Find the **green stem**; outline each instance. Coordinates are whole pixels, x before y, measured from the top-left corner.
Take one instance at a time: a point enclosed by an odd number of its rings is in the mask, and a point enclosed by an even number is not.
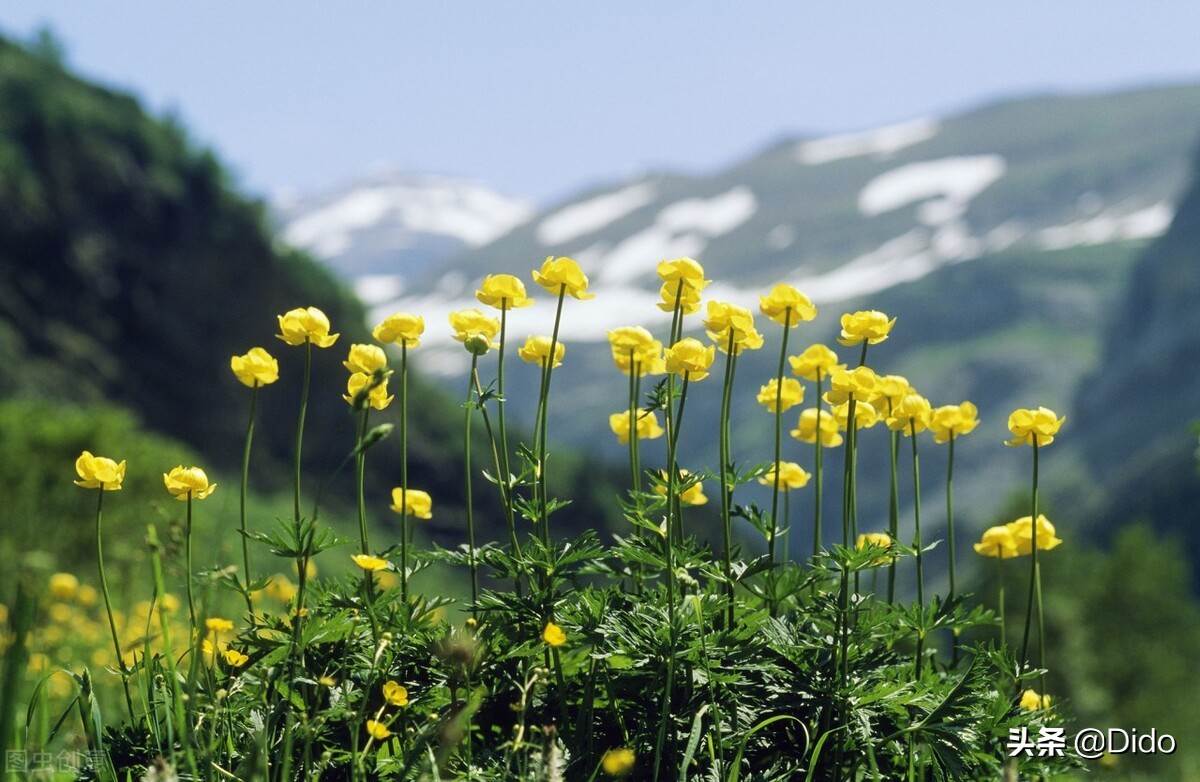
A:
[[[890,490],[889,503],[889,535],[893,541],[899,540],[899,503],[898,468],[899,432],[891,431],[889,435]],[[894,557],[890,562],[888,572],[888,584],[887,597],[889,605],[895,601],[896,574],[896,562]],[[889,414],[894,415],[891,400],[889,400]]]
[[[294,521],[298,527],[301,517],[301,468],[303,435],[311,382],[312,346],[311,341],[306,339],[305,346],[305,356],[304,377],[296,433],[294,469]]]
[[[956,595],[956,550],[954,520],[953,495],[954,448],[955,442],[953,430],[949,433],[946,492],[947,530],[949,593],[949,600],[953,600]],[[952,629],[952,663],[957,665],[959,654],[958,636],[957,631]]]
[[[1026,613],[1020,661],[1024,664],[1028,662],[1028,647],[1032,620],[1036,601],[1039,629],[1039,667],[1044,667],[1044,640],[1041,636],[1043,625],[1041,600],[1038,535],[1038,495],[1039,449],[1036,433],[1033,437],[1033,451],[1031,537],[1031,568],[1029,594]],[[1044,675],[1042,686],[1044,691]]]
[[[913,472],[914,500],[914,516],[917,581],[917,600],[922,616],[925,609],[922,540],[920,521],[920,479],[916,424],[916,419],[910,419],[910,430]],[[921,626],[918,630],[915,665],[917,677],[921,675],[924,637],[924,622],[922,618]]]
[[[357,514],[360,536],[360,552],[364,555],[370,555],[370,550],[366,517],[365,494],[364,490],[365,478],[365,455],[363,444],[368,427],[369,407],[365,405],[361,412],[356,440],[356,454],[355,461],[357,500]]]
[[[998,550],[996,558],[996,574],[998,589],[998,610],[1000,626],[1000,648],[1006,648],[1005,590],[1004,573],[1002,564],[1003,560]]]
[[[635,492],[639,490],[639,478],[637,462],[637,417],[638,413],[636,383],[638,367],[635,359],[636,351],[631,349],[629,353],[629,394],[627,431],[629,458],[631,474],[631,484]]]
[[[189,489],[186,499],[185,538],[185,582],[186,598],[188,603],[192,637],[195,638],[197,629],[196,625],[197,620],[193,595],[192,534],[192,493]]]
[[[104,491],[104,486],[102,482],[97,489],[98,497],[95,518],[95,532],[98,574],[116,657],[117,667],[121,673],[123,688],[128,711],[131,719],[135,719],[131,695],[128,687],[127,672],[122,653],[111,605],[111,599],[104,565],[102,535],[102,511]]]
[[[468,379],[464,421],[464,489],[468,538],[468,558],[471,582],[471,609],[472,617],[477,619],[478,611],[478,575],[475,554],[476,549],[473,506],[471,454],[471,425],[472,421],[474,381],[477,370],[478,356],[473,353],[470,372]]]
[[[785,319],[776,379],[777,385],[775,398],[774,435],[774,474],[771,511],[772,531],[769,541],[769,564],[774,565],[775,538],[780,526],[778,522],[778,511],[780,480],[781,476],[780,463],[782,448],[782,397],[787,348],[790,329],[791,307],[785,310]],[[772,592],[771,610],[773,615],[777,607]],[[786,547],[783,559],[787,560]]]
[[[822,546],[822,488],[823,484],[822,469],[823,446],[821,430],[822,408],[822,374],[818,367],[816,382],[816,408],[817,412],[816,421],[814,453],[814,479],[815,483],[814,500],[813,557],[816,557]]]
[[[731,489],[729,476],[730,464],[730,440],[728,423],[730,412],[735,360],[734,348],[735,340],[735,330],[730,328],[726,348],[726,361],[719,421],[719,478],[721,493],[721,505],[723,540],[723,553],[728,605],[727,609],[728,627],[733,628],[735,591],[733,586],[732,569],[732,546]],[[772,563],[774,556],[774,541],[773,536],[769,536],[768,545]]]
[[[514,553],[521,554],[515,523],[515,514],[512,501],[512,486],[510,482],[510,460],[505,413],[505,359],[507,324],[508,298],[501,298],[501,327],[499,340],[497,378],[497,405],[500,442],[499,450],[500,458],[499,476],[503,485],[502,497],[505,509],[506,519],[510,534],[510,540]],[[519,593],[520,589],[520,580],[518,576],[516,585]]]
[[[540,511],[545,541],[549,544],[550,536],[548,526],[548,506],[546,457],[547,441],[548,400],[557,345],[566,286],[562,285],[558,297],[549,353],[546,359],[541,394],[539,432],[538,444],[539,448],[538,456],[539,480],[541,495]]]
[[[407,342],[402,338],[401,343],[400,385],[400,428],[401,462],[401,559],[400,577],[401,597],[402,602],[407,603],[408,589],[408,549],[410,534],[410,524],[407,503],[408,479],[407,418]]]
[[[257,400],[259,387],[257,380],[252,390],[250,411],[245,440],[242,464],[242,472],[239,501],[241,543],[243,556],[245,599],[251,622],[255,622],[253,606],[250,595],[250,586],[252,579],[247,532],[247,511],[246,507],[248,490],[248,479],[250,458],[255,425]]]

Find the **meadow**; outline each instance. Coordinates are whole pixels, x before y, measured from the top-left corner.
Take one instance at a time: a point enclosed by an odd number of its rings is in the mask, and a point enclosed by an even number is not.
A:
[[[608,540],[594,530],[566,537],[573,498],[551,495],[550,419],[570,412],[571,399],[554,397],[553,380],[572,366],[558,327],[565,318],[587,317],[588,278],[571,258],[550,257],[531,276],[558,307],[551,334],[512,336],[531,297],[520,277],[488,274],[476,294],[480,307],[454,312],[447,324],[470,358],[460,406],[465,514],[460,545],[447,548],[423,542],[419,526],[437,516],[439,497],[409,480],[409,370],[418,367],[425,322],[419,313],[394,313],[374,328],[374,342],[345,345],[322,310],[305,306],[277,315],[277,348],[251,347],[226,367],[246,389],[241,481],[216,484],[200,464],[142,464],[119,453],[82,452],[51,492],[87,492],[95,514],[69,523],[90,528],[95,568],[25,583],[0,611],[4,663],[0,689],[0,740],[9,772],[71,750],[59,774],[86,779],[653,779],[979,779],[1052,777],[1080,768],[1078,758],[1007,751],[1009,735],[1066,727],[1069,715],[1045,683],[1056,654],[1046,643],[1042,573],[1064,540],[1039,506],[1039,475],[1065,420],[1043,406],[981,413],[970,401],[937,399],[937,389],[871,368],[904,316],[866,310],[843,314],[838,345],[808,344],[803,331],[817,309],[803,293],[783,283],[763,292],[758,312],[705,297],[705,270],[688,257],[661,262],[659,307],[673,318],[662,338],[635,324],[610,331],[612,371],[627,375],[628,393],[608,418],[612,435],[628,449],[628,487],[617,503],[625,526]],[[981,416],[1008,416],[1010,454],[1030,476],[1029,491],[1011,521],[987,529],[973,546],[980,563],[1001,576],[987,595],[967,592],[954,541],[954,442],[971,435]],[[104,513],[120,503],[127,476],[161,475],[163,497],[184,509],[178,542],[150,523],[138,545],[145,550],[144,595],[109,590]],[[277,519],[252,498],[256,432],[283,363],[303,364],[290,503]],[[354,472],[357,535],[344,537],[322,517],[330,476],[305,474],[301,467],[309,405],[346,405],[357,425],[339,468]],[[859,432],[886,429],[889,514],[879,526],[857,515]],[[236,554],[216,569],[192,529],[218,492],[237,494],[237,516],[219,521]],[[772,424],[754,465],[733,461],[733,406],[754,405]],[[733,392],[740,355],[771,349],[777,368],[751,400]],[[312,387],[313,355],[345,349],[345,389]],[[718,443],[718,465],[697,464],[677,445],[683,429],[707,430]],[[920,457],[935,448],[946,451],[944,491],[921,498]],[[476,503],[488,492],[503,515],[500,541],[477,537]],[[505,398],[505,369],[538,372],[537,399]],[[947,541],[921,535],[921,500],[945,506]],[[537,406],[529,442],[509,434],[506,406]],[[370,514],[386,506],[399,522],[394,539],[371,540]],[[717,419],[689,418],[689,396],[720,397]],[[368,486],[367,461],[387,463],[394,486]],[[738,503],[738,490],[752,484],[769,489],[769,504]],[[313,567],[316,556],[341,560],[347,569],[329,576]],[[704,505],[716,506],[717,535],[695,520]],[[949,574],[944,593],[926,587],[931,567]],[[839,475],[840,497],[823,494],[826,475]],[[822,518],[840,523],[840,535],[824,540]],[[702,319],[705,339],[689,336],[688,318]],[[1014,603],[1024,607],[1020,624],[1006,622]]]

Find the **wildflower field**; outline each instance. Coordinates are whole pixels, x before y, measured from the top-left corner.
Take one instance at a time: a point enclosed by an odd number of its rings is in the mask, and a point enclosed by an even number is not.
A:
[[[1038,470],[1065,421],[1045,407],[981,413],[1008,417],[1011,454],[1030,474],[1026,513],[984,532],[974,547],[980,565],[1021,574],[1022,591],[966,594],[954,554],[954,447],[975,430],[981,414],[970,401],[944,400],[912,379],[871,369],[905,314],[844,313],[837,346],[807,343],[803,331],[817,309],[803,293],[784,283],[762,293],[758,312],[705,297],[705,270],[689,257],[661,262],[660,308],[672,316],[665,335],[632,324],[609,333],[614,370],[627,376],[627,396],[608,417],[612,434],[628,450],[628,488],[612,498],[627,524],[608,540],[591,530],[570,539],[558,531],[575,506],[547,490],[554,377],[572,369],[569,348],[558,337],[563,319],[588,317],[588,278],[571,258],[550,257],[531,276],[558,307],[550,335],[525,335],[519,311],[533,302],[521,279],[508,273],[486,276],[476,294],[482,308],[451,313],[448,326],[469,356],[460,406],[466,524],[456,548],[418,544],[417,526],[437,515],[439,498],[408,481],[409,369],[420,369],[421,314],[396,312],[374,328],[375,344],[342,345],[323,311],[307,306],[277,316],[278,356],[259,346],[231,359],[229,369],[246,388],[247,415],[240,485],[216,485],[201,466],[128,463],[117,453],[78,455],[73,490],[65,463],[61,490],[94,494],[95,560],[94,574],[55,573],[41,590],[22,590],[0,613],[4,662],[0,688],[0,741],[7,764],[66,745],[80,751],[62,778],[250,780],[330,779],[667,780],[1035,779],[1070,772],[1075,758],[1008,753],[1010,733],[1063,727],[1066,716],[1043,679],[1056,654],[1044,641],[1041,570],[1062,539],[1038,506]],[[104,510],[119,502],[127,471],[161,472],[165,495],[181,503],[185,520],[182,548],[167,547],[154,524],[146,528],[145,594],[128,606],[115,600],[106,577]],[[302,362],[304,382],[295,428],[295,466],[290,517],[261,519],[247,499],[254,473],[254,427],[279,378],[279,362]],[[343,404],[357,423],[342,466],[355,472],[358,536],[344,540],[320,518],[327,477],[302,474],[305,422],[309,405]],[[890,512],[885,520],[859,518],[856,503],[859,432],[883,426],[890,465]],[[240,556],[216,570],[194,568],[192,527],[214,492],[238,492],[240,513],[216,523],[236,540]],[[734,405],[759,405],[775,426],[755,465],[733,462],[730,411]],[[778,351],[778,369],[751,400],[732,393],[739,354],[755,350]],[[346,388],[311,388],[313,351],[345,349]],[[947,449],[944,493],[921,498],[920,457],[928,449]],[[473,500],[486,491],[499,498],[504,538],[478,537]],[[719,445],[719,464],[697,464],[677,443],[684,428],[709,432]],[[537,399],[506,398],[505,369],[541,372]],[[415,576],[433,567],[461,579],[460,599],[426,590]],[[921,501],[945,504],[947,541],[921,535]],[[718,420],[689,419],[688,400],[698,394],[720,395]],[[399,534],[371,540],[369,508],[394,511]],[[536,409],[532,434],[509,431],[505,409],[515,405]],[[312,561],[319,554],[353,563],[351,576],[318,576]],[[709,503],[719,511],[718,535],[710,535],[689,510]],[[366,460],[389,464],[393,486],[368,485]],[[738,503],[746,484],[764,486],[770,503]],[[1021,625],[1005,627],[1005,600],[1025,606]],[[179,558],[187,578],[168,583],[166,558]],[[255,548],[281,560],[267,572],[255,570]],[[949,574],[944,595],[931,589],[930,568]],[[821,491],[831,470],[843,491],[836,498]],[[840,523],[840,534],[825,540],[823,519]],[[489,458],[471,463],[480,432]],[[703,312],[703,336],[688,319]]]

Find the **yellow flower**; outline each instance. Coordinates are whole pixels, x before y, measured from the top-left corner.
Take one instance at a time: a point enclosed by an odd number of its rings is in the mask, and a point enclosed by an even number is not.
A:
[[[665,433],[660,425],[654,411],[639,408],[636,412],[635,433],[639,440],[648,439],[657,439]],[[612,413],[609,417],[610,428],[617,438],[620,444],[627,444],[629,440],[630,416],[629,410]]]
[[[518,351],[519,357],[525,362],[545,367],[551,348],[552,338],[547,336],[529,336],[522,347]],[[561,366],[566,352],[566,348],[562,341],[556,341],[554,345],[554,358],[553,367]]]
[[[209,632],[215,633],[232,631],[234,627],[233,621],[224,618],[216,617],[208,617],[205,622],[206,628]]]
[[[560,647],[566,644],[567,638],[565,631],[559,626],[552,622],[548,622],[545,626],[542,633],[542,640],[548,645],[552,647]]]
[[[486,305],[502,310],[525,307],[534,304],[533,299],[526,294],[526,289],[519,278],[510,274],[486,275],[475,295],[477,300]]]
[[[956,437],[968,434],[978,426],[977,407],[967,400],[957,405],[947,405],[936,408],[932,411],[930,422],[930,428],[934,435],[935,443],[947,443],[952,436]]]
[[[814,407],[802,411],[796,428],[789,431],[792,437],[806,443],[815,444],[818,434],[817,428],[819,415],[821,446],[828,448],[836,447],[842,444],[843,439],[838,430],[838,423],[831,412],[821,411]]]
[[[855,401],[855,426],[858,430],[871,428],[881,421],[881,416],[873,405],[864,401]],[[848,429],[849,401],[833,407],[831,412],[836,421],[839,428],[844,431]]]
[[[764,406],[768,411],[773,413],[785,411],[802,402],[804,395],[804,388],[798,381],[792,378],[784,378],[781,391],[778,378],[773,378],[766,384],[761,386],[757,398],[758,403]]]
[[[268,385],[277,381],[279,376],[277,360],[273,357],[262,347],[254,347],[243,355],[231,357],[230,362],[231,370],[239,381],[250,388]]]
[[[709,375],[708,371],[715,357],[715,346],[706,346],[697,339],[689,337],[681,340],[667,350],[665,356],[665,371],[679,375],[691,381],[701,381]]]
[[[870,367],[860,366],[853,369],[846,369],[842,367],[833,367],[829,373],[830,388],[825,394],[825,401],[832,405],[840,404],[848,401],[852,396],[859,401],[867,401],[873,397],[878,381],[878,376]]]
[[[678,495],[681,503],[690,506],[700,506],[708,503],[708,499],[703,490],[703,483],[698,480],[687,485]],[[667,473],[663,471],[658,471],[662,481],[654,486],[653,491],[660,496],[667,496]],[[687,469],[679,469],[680,485],[686,484],[690,473]]]
[[[339,334],[330,334],[330,323],[327,317],[319,308],[311,307],[293,309],[278,317],[280,333],[275,336],[288,344],[296,346],[309,342],[319,348],[329,348],[337,341]]]
[[[898,375],[885,375],[877,377],[874,394],[870,401],[882,411],[893,409],[904,397],[913,392],[911,385],[905,377]]]
[[[594,298],[594,294],[588,292],[588,279],[576,261],[568,257],[551,257],[546,258],[540,269],[532,271],[532,276],[535,282],[549,292],[557,296],[564,291],[576,299],[583,300]]]
[[[1030,555],[1032,551],[1033,526],[1030,516],[1024,516],[1006,525],[1013,537],[1019,555]],[[1038,514],[1037,545],[1039,550],[1051,550],[1061,545],[1063,541],[1056,536],[1056,530],[1053,524],[1042,514]]]
[[[931,406],[928,400],[919,394],[913,392],[906,395],[897,403],[893,407],[891,413],[886,419],[886,424],[891,430],[900,432],[907,436],[924,431],[929,426],[931,415]]]
[[[674,312],[677,306],[684,315],[691,314],[699,310],[701,299],[700,289],[687,286],[686,284],[681,288],[678,282],[664,282],[660,289],[660,299],[657,305],[659,309],[668,312]]]
[[[454,339],[464,344],[468,350],[477,355],[481,355],[496,346],[492,341],[499,333],[501,323],[496,319],[488,316],[478,309],[472,308],[449,313],[449,320]]]
[[[223,653],[223,658],[228,665],[235,668],[239,668],[245,665],[249,659],[248,655],[233,649],[226,649]]]
[[[649,331],[639,326],[614,328],[608,332],[613,361],[619,370],[628,375],[635,364],[638,376],[644,376],[648,374],[662,374],[665,370],[662,353],[663,347],[661,342],[653,338]]]
[[[1041,695],[1032,689],[1025,689],[1022,694],[1019,705],[1022,710],[1029,711],[1048,710],[1051,706],[1053,698],[1049,695]]]
[[[391,510],[399,514],[407,512],[407,515],[417,518],[427,520],[432,518],[432,498],[426,491],[410,488],[405,490],[401,487],[395,487],[391,491],[392,501]]]
[[[788,359],[794,375],[813,381],[826,378],[834,368],[846,368],[838,364],[838,358],[835,352],[824,344],[817,343],[809,346],[798,356],[792,356]]]
[[[691,258],[683,257],[661,261],[657,266],[657,275],[663,280],[664,288],[670,287],[672,298],[679,287],[681,281],[685,290],[691,290],[698,295],[711,281],[704,278],[704,270],[700,263]]]
[[[1020,408],[1012,412],[1008,420],[1008,428],[1014,436],[1011,440],[1006,441],[1006,445],[1017,447],[1024,445],[1046,446],[1051,444],[1065,420],[1065,416],[1060,418],[1054,411],[1044,407],[1033,409]]]
[[[811,478],[810,474],[799,465],[793,462],[783,461],[778,463],[779,481],[779,489],[788,491],[806,486]],[[774,467],[757,479],[759,483],[764,486],[775,487],[776,470]]]
[[[408,348],[418,347],[425,328],[423,316],[397,312],[388,316],[373,329],[372,335],[374,339],[383,344],[389,344],[402,345]]]
[[[317,680],[319,685],[329,688],[336,686],[337,682],[334,677],[327,675],[322,675]]]
[[[356,554],[351,556],[351,558],[355,565],[364,571],[373,572],[385,569],[389,567],[389,563],[386,559],[376,556],[361,554]]]
[[[739,354],[744,349],[759,349],[763,344],[763,336],[755,329],[753,315],[750,310],[727,302],[709,301],[707,307],[707,315],[704,324],[708,335],[722,352],[728,352],[731,340],[734,355]]]
[[[843,314],[840,319],[841,327],[841,333],[838,339],[839,343],[846,346],[853,346],[866,342],[872,345],[880,343],[886,340],[895,323],[895,318],[889,319],[887,315],[881,312],[872,310]]]
[[[85,449],[76,460],[75,467],[79,479],[73,482],[77,485],[86,488],[101,488],[106,491],[116,491],[121,490],[126,471],[126,461],[116,462],[110,458],[95,456]]]
[[[343,395],[343,399],[349,404],[353,406],[361,393],[373,382],[371,375],[359,372],[355,372],[348,377],[347,384],[347,393]],[[383,410],[387,408],[395,397],[388,394],[388,381],[386,377],[367,392],[367,404],[377,410]]]
[[[93,586],[86,584],[82,584],[79,589],[77,599],[80,605],[87,606],[91,606],[96,603],[99,595],[97,590]]]
[[[163,475],[164,484],[167,491],[178,500],[184,501],[190,498],[196,500],[202,500],[210,496],[217,486],[214,482],[210,484],[207,476],[203,469],[194,466],[186,468],[178,466]]]
[[[892,545],[892,540],[889,534],[880,532],[878,533],[862,533],[857,536],[856,543],[856,549],[861,550],[871,546],[876,546],[882,548],[890,548]],[[893,557],[887,556],[874,558],[869,564],[873,567],[876,567],[888,564],[892,561]]]
[[[289,602],[297,595],[297,587],[285,574],[274,574],[270,579],[265,589],[266,593],[273,599],[285,603]]]
[[[1014,558],[1019,555],[1017,542],[1009,525],[999,525],[990,527],[982,533],[980,541],[974,544],[974,550],[980,555],[985,557],[1005,559]]]
[[[601,766],[606,775],[613,776],[623,776],[629,774],[634,768],[636,761],[636,755],[632,749],[623,747],[606,750],[601,759]]]
[[[817,316],[817,309],[807,296],[792,286],[784,283],[779,283],[772,288],[768,295],[760,297],[760,309],[762,313],[772,320],[780,324],[795,327],[800,321],[812,321]]]
[[[407,706],[409,702],[407,689],[402,685],[395,681],[389,680],[382,685],[382,691],[385,701],[392,706],[402,707]]]
[[[71,600],[77,595],[79,588],[79,581],[73,574],[62,572],[52,574],[49,580],[49,590],[52,596],[60,600]]]
[[[386,740],[393,735],[389,728],[384,724],[373,719],[366,720],[366,729],[369,735],[374,739],[380,741]]]
[[[369,375],[378,370],[387,369],[387,359],[385,353],[379,346],[370,344],[352,344],[346,361],[343,362],[343,366],[352,373],[360,373]]]

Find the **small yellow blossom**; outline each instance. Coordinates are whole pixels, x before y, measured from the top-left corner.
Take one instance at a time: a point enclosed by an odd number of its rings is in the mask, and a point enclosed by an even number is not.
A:
[[[208,631],[213,633],[228,632],[233,630],[234,624],[231,620],[218,617],[210,617],[206,619],[205,625]]]
[[[386,702],[392,706],[403,707],[409,705],[409,695],[408,691],[404,686],[393,680],[389,680],[382,685],[382,693]]]
[[[870,367],[860,366],[852,369],[837,367],[832,368],[829,377],[830,385],[829,389],[825,394],[825,401],[832,405],[840,404],[848,401],[852,397],[859,401],[868,401],[874,395],[878,381],[878,376]]]
[[[679,375],[693,382],[702,380],[708,376],[708,371],[715,357],[715,347],[705,345],[695,338],[688,337],[681,340],[666,351],[665,358],[665,367],[668,372]]]
[[[1024,516],[1006,525],[1013,537],[1019,555],[1028,555],[1032,554],[1033,536],[1033,527],[1030,516]],[[1061,545],[1063,541],[1056,536],[1056,530],[1053,524],[1043,514],[1039,514],[1037,530],[1037,546],[1039,550],[1051,550]]]
[[[52,596],[60,600],[73,600],[79,591],[79,581],[73,574],[62,572],[52,574],[49,580],[49,590]]]
[[[84,488],[101,488],[105,491],[116,491],[121,490],[126,471],[126,461],[117,462],[110,458],[97,456],[85,450],[76,458],[75,467],[78,477],[73,483]]]
[[[349,404],[353,406],[365,389],[373,384],[373,375],[356,372],[348,376],[346,393],[342,398]],[[367,403],[372,409],[383,410],[387,408],[395,397],[388,394],[388,380],[385,376],[367,392]]]
[[[784,491],[788,491],[806,486],[811,478],[810,474],[796,463],[787,461],[778,462],[779,488]],[[757,479],[759,483],[765,486],[774,487],[776,479],[776,469],[774,467]]]
[[[842,444],[843,439],[839,432],[838,424],[833,414],[814,407],[803,410],[800,416],[797,427],[789,432],[792,437],[803,442],[815,444],[818,436],[818,419],[820,426],[819,434],[822,447],[829,448],[836,447]]]
[[[388,316],[373,329],[372,335],[374,339],[383,344],[393,344],[410,348],[418,347],[425,328],[425,322],[422,316],[399,312]]]
[[[350,557],[355,565],[361,569],[368,572],[373,572],[385,569],[389,567],[389,563],[386,559],[372,555],[360,554],[355,554]]]
[[[664,282],[660,288],[660,299],[657,304],[658,308],[666,312],[674,312],[677,307],[682,314],[686,315],[695,313],[700,309],[701,299],[701,293],[699,289],[687,286],[680,287],[679,282]]]
[[[529,336],[522,347],[518,351],[519,357],[525,362],[544,367],[550,353],[552,338],[548,336]],[[554,358],[553,367],[557,368],[562,365],[566,350],[566,347],[561,340],[554,343]]]
[[[1052,698],[1049,694],[1041,695],[1032,689],[1025,689],[1022,694],[1019,705],[1022,710],[1029,711],[1047,710],[1051,708]]]
[[[876,546],[882,548],[891,548],[893,540],[888,533],[877,532],[879,533],[862,533],[857,536],[856,543],[856,549],[861,550],[871,546]],[[890,556],[883,556],[872,560],[869,564],[873,567],[877,567],[888,564],[894,559]]]
[[[613,328],[608,334],[613,360],[619,370],[628,375],[635,368],[638,375],[661,374],[665,371],[662,343],[653,337],[648,330],[639,326]]]
[[[709,337],[722,352],[729,352],[732,344],[732,351],[735,355],[746,349],[754,350],[762,347],[764,341],[762,336],[755,328],[753,314],[750,310],[727,302],[709,301],[707,307],[704,325]]]
[[[907,378],[899,375],[882,375],[877,377],[873,395],[869,401],[877,407],[881,412],[892,410],[904,397],[914,392]]]
[[[690,506],[700,506],[708,503],[708,499],[703,490],[703,483],[699,480],[688,483],[688,479],[691,473],[687,470],[682,468],[678,470],[681,485],[688,484],[678,495],[681,503]],[[660,496],[666,496],[667,490],[667,475],[665,471],[659,471],[662,482],[654,486],[653,491]]]
[[[978,425],[978,412],[976,406],[967,400],[957,405],[946,405],[935,408],[932,412],[930,422],[930,428],[934,435],[935,442],[940,444],[948,442],[952,436],[956,438],[971,433]]]
[[[982,533],[980,541],[974,544],[974,551],[984,557],[1007,559],[1019,556],[1018,545],[1012,530],[1008,525],[997,525],[989,528]]]
[[[230,360],[231,369],[236,378],[243,384],[252,388],[271,384],[277,381],[279,376],[278,362],[263,347],[253,347],[245,354],[232,356]]]
[[[222,654],[226,664],[234,668],[239,668],[245,665],[249,659],[248,655],[234,649],[226,649]]]
[[[386,369],[387,365],[386,355],[381,347],[371,344],[351,344],[347,360],[343,361],[343,366],[352,373],[361,373],[369,375],[378,370]]]
[[[880,422],[882,418],[876,408],[867,401],[855,401],[855,428],[859,430],[871,428]],[[846,402],[841,404],[833,406],[831,412],[837,422],[838,427],[843,431],[848,430],[848,420],[850,403]]]
[[[636,755],[632,749],[623,747],[606,750],[601,759],[601,766],[605,774],[616,777],[628,775],[633,769],[636,763]]]
[[[417,518],[427,520],[432,518],[432,498],[426,491],[410,488],[394,487],[391,493],[392,501],[391,510],[399,514],[407,513],[407,515]]]
[[[780,387],[779,378],[772,378],[768,383],[761,386],[756,398],[758,403],[772,413],[785,411],[802,402],[804,395],[804,388],[795,378],[784,378]]]
[[[840,319],[841,331],[838,342],[845,346],[859,345],[865,341],[870,345],[878,344],[886,340],[895,323],[895,318],[889,319],[887,315],[881,312],[872,310],[843,314]]]
[[[499,334],[501,323],[496,319],[488,316],[476,308],[470,308],[449,313],[449,320],[454,339],[462,343],[471,352],[477,355],[482,355],[495,346],[494,339]]]
[[[334,677],[327,675],[322,675],[317,680],[319,685],[329,688],[336,686],[337,682]]]
[[[486,276],[476,292],[476,298],[483,304],[502,310],[527,307],[534,303],[533,299],[527,295],[525,287],[519,278],[510,274],[497,274]]]
[[[552,647],[560,647],[566,644],[567,640],[567,636],[564,630],[558,625],[553,622],[548,622],[545,626],[542,632],[542,640],[548,645]]]
[[[540,269],[532,271],[532,276],[535,282],[549,292],[557,296],[561,291],[579,300],[591,299],[595,295],[587,291],[589,281],[576,261],[568,257],[551,257],[546,258]]]
[[[760,311],[774,322],[794,328],[801,322],[814,320],[818,310],[807,296],[792,286],[784,283],[775,284],[768,295],[760,297]]]
[[[664,435],[664,429],[660,426],[655,411],[640,409],[636,410],[635,433],[639,440],[648,439],[656,439]],[[630,418],[630,412],[626,410],[620,412],[612,413],[609,417],[610,428],[621,444],[628,444],[629,440]]]
[[[666,288],[668,285],[672,291],[672,297],[682,281],[684,289],[693,291],[698,295],[711,281],[704,278],[704,269],[700,263],[691,258],[684,257],[660,261],[655,270]]]
[[[835,368],[844,368],[839,364],[837,354],[824,344],[816,343],[809,346],[798,356],[792,356],[788,358],[793,374],[811,381],[823,380]]]
[[[319,308],[311,307],[293,309],[278,317],[280,333],[275,336],[291,346],[299,346],[308,342],[319,348],[329,348],[337,341],[339,334],[331,334],[329,319]]]
[[[164,485],[167,491],[178,500],[183,501],[190,499],[202,500],[210,496],[218,484],[210,483],[204,470],[196,466],[188,467],[178,466],[163,475]]]
[[[1005,442],[1006,446],[1017,447],[1024,445],[1046,446],[1052,444],[1066,417],[1058,417],[1054,411],[1045,407],[1039,407],[1035,409],[1020,408],[1012,412],[1008,420],[1008,428],[1013,435],[1012,439]]]
[[[393,734],[391,730],[384,724],[373,719],[366,720],[366,729],[369,735],[375,740],[382,741],[390,738]]]
[[[929,426],[931,414],[931,405],[926,398],[916,393],[910,393],[905,396],[893,407],[891,415],[887,417],[886,422],[889,429],[900,432],[906,436],[925,431]]]

